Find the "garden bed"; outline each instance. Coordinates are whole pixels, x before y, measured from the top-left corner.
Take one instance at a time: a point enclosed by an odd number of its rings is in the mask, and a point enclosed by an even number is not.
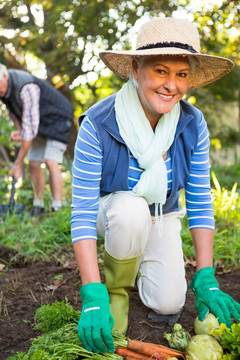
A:
[[[54,303],[56,301],[62,301],[67,297],[74,309],[81,310],[81,302],[79,294],[80,284],[79,274],[73,257],[71,262],[69,261],[62,265],[58,265],[54,262],[38,262],[24,265],[24,261],[18,261],[16,266],[6,267],[0,275],[0,360],[6,360],[12,353],[12,351],[27,351],[31,344],[30,339],[39,335],[40,333],[33,329],[35,312],[41,305]],[[130,303],[129,326],[127,336],[132,339],[137,339],[148,342],[160,343],[164,345],[168,345],[163,336],[164,332],[170,329],[166,323],[157,324],[146,318],[149,310],[141,303],[136,286],[130,293]],[[222,290],[231,295],[236,301],[240,302],[240,269],[236,269],[224,273],[220,268],[216,276]],[[188,291],[184,309],[178,322],[193,335],[193,323],[197,313],[194,295]],[[8,262],[13,257],[17,255],[5,247],[0,247],[0,258]],[[187,265],[186,269],[188,284],[195,272],[194,266]]]

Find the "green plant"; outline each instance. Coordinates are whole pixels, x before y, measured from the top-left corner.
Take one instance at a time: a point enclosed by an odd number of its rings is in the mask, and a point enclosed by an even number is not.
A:
[[[235,163],[237,164],[232,164],[220,165],[220,164],[212,166],[212,171],[216,176],[216,177],[221,185],[221,187],[227,189],[231,189],[235,183],[239,182],[240,176],[240,163]]]
[[[223,229],[234,226],[239,224],[240,220],[240,214],[238,210],[240,205],[240,200],[239,195],[237,191],[237,185],[236,181],[230,191],[221,186],[214,172],[211,173],[212,177],[213,183],[215,187],[212,191],[212,196],[214,209],[214,213],[215,219],[218,224],[220,229],[223,228]]]
[[[43,331],[43,335],[37,337],[31,340],[32,344],[27,353],[20,352],[8,358],[7,360],[66,360],[89,359],[102,360],[106,359],[113,360],[121,360],[122,358],[116,354],[105,353],[98,354],[87,351],[83,346],[77,334],[77,325],[80,313],[72,308],[67,299],[64,300],[66,301],[53,303],[52,305],[44,305],[37,309],[35,319],[37,323],[34,329]],[[115,346],[119,346],[127,341],[125,337],[117,333],[113,333]]]
[[[46,333],[51,331],[56,330],[67,323],[73,323],[77,324],[79,319],[80,313],[74,310],[66,298],[65,301],[55,303],[51,305],[44,305],[37,309],[35,316],[35,321],[38,323],[35,326],[35,330],[40,330]]]
[[[187,346],[185,354],[185,359],[188,360],[221,360],[223,356],[223,350],[221,346],[218,342],[213,336],[205,334],[202,334],[198,335],[194,335],[190,340]]]
[[[0,143],[6,147],[8,153],[10,150],[9,143],[10,145],[10,137],[11,131],[15,130],[14,129],[14,125],[13,122],[9,120],[8,112],[4,106],[0,106],[0,119],[1,123],[0,132]]]
[[[237,182],[234,183],[231,190],[228,190],[221,186],[216,174],[211,172],[213,185],[212,192],[213,205],[215,221],[214,250],[215,267],[220,264],[228,268],[232,266],[238,267],[240,263],[240,244],[239,240],[240,236],[240,197],[237,188]],[[188,228],[188,221],[186,215],[182,221],[182,229],[181,233],[183,241],[183,249],[185,257],[189,259],[195,259],[195,253],[192,242],[191,234]],[[181,192],[180,202],[183,207],[185,204],[184,192]]]
[[[219,328],[214,329],[211,333],[214,337],[215,336],[223,348],[225,353],[222,359],[225,360],[239,360],[240,358],[240,323],[234,323],[231,327],[231,329],[227,328],[225,324],[221,324]]]
[[[44,217],[41,221],[37,218],[29,218],[26,211],[23,218],[21,218],[17,215],[8,216],[3,223],[3,220],[0,227],[0,236],[2,245],[4,245],[21,253],[24,254],[25,261],[31,260],[33,258],[40,258],[48,260],[52,258],[60,259],[59,253],[65,253],[65,258],[68,253],[66,249],[71,247],[70,211],[70,208],[64,208],[54,213],[49,213],[47,217]]]
[[[198,315],[195,319],[194,324],[194,331],[196,335],[203,334],[209,334],[209,333],[211,329],[219,327],[219,323],[217,317],[216,319],[215,315],[210,312],[209,312],[207,316],[201,322],[198,317]]]

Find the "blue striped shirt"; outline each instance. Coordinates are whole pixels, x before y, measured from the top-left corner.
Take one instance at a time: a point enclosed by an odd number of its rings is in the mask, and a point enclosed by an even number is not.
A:
[[[72,214],[71,221],[72,241],[74,242],[85,239],[97,239],[97,235],[96,226],[99,202],[100,190],[100,185],[102,170],[102,162],[103,156],[97,134],[91,121],[86,116],[80,127],[75,147],[75,155],[72,169],[73,177],[72,200]],[[189,229],[198,228],[205,228],[214,230],[214,222],[213,209],[211,197],[210,181],[209,144],[209,138],[208,131],[205,120],[201,118],[199,124],[199,135],[197,147],[192,157],[191,164],[191,170],[189,178],[185,188],[186,207],[189,224]],[[130,155],[129,177],[128,178],[129,190],[132,190],[138,181],[143,170],[139,168],[138,162],[134,157]],[[165,161],[167,170],[168,184],[168,194],[171,190],[172,184],[172,165],[170,152],[169,151]]]

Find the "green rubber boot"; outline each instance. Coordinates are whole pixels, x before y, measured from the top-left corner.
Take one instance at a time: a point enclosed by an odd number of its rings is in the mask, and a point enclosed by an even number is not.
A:
[[[125,259],[120,259],[116,258],[111,255],[105,250],[104,255],[104,269],[106,284],[110,298],[110,311],[114,319],[114,325],[113,329],[118,331],[123,334],[125,334],[127,330],[128,326],[129,300],[128,292],[134,287],[135,283],[135,279],[138,272],[139,265],[141,256]]]

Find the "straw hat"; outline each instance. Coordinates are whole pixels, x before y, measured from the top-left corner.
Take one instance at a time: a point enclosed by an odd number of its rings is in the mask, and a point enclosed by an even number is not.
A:
[[[190,61],[192,56],[197,60],[198,66],[191,72],[188,84],[188,88],[197,88],[210,83],[220,78],[227,73],[233,68],[234,64],[231,60],[222,57],[204,54],[200,54],[200,43],[198,30],[195,25],[185,20],[170,17],[168,18],[156,18],[144,24],[141,28],[138,34],[136,44],[136,50],[120,51],[104,51],[100,53],[100,57],[107,67],[122,78],[128,79],[132,69],[132,60],[138,56],[165,55],[187,55]]]

